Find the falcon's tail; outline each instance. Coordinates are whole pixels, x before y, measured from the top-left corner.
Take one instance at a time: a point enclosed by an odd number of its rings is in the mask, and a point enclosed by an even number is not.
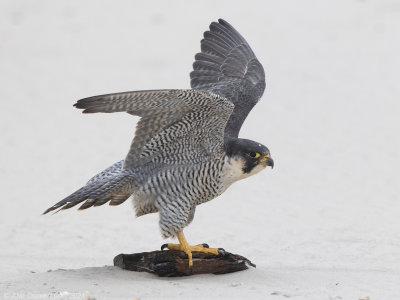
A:
[[[99,206],[109,202],[110,205],[118,205],[122,203],[130,197],[134,190],[135,185],[135,181],[131,173],[122,171],[121,172],[111,177],[102,178],[98,180],[91,180],[83,187],[46,210],[43,214],[45,214],[59,208],[59,210],[70,208],[84,201],[85,201],[79,208],[79,210],[88,208],[92,206]]]

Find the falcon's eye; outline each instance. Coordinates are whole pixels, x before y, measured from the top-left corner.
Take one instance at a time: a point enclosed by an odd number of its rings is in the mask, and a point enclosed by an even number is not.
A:
[[[255,152],[251,152],[250,151],[249,156],[253,158],[258,158],[260,155],[260,153]]]

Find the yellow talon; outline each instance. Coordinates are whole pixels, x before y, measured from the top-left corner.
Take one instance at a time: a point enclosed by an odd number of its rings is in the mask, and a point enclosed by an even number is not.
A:
[[[177,234],[178,241],[179,239],[179,244],[168,244],[164,245],[170,250],[179,250],[184,252],[188,255],[189,263],[189,268],[192,268],[193,266],[192,252],[196,252],[209,253],[217,255],[221,254],[220,253],[219,249],[215,248],[210,248],[206,247],[202,244],[191,246],[188,243],[182,231]]]

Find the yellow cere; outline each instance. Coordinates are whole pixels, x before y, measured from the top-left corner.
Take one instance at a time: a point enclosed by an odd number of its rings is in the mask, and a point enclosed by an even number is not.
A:
[[[260,162],[263,162],[270,158],[270,155],[268,154],[264,156],[260,159]]]

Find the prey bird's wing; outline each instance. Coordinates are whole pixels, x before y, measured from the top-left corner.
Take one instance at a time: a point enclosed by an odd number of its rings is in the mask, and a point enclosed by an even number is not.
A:
[[[196,54],[193,66],[194,70],[190,73],[191,85],[193,89],[208,91],[219,95],[231,101],[235,106],[234,110],[227,124],[225,131],[225,135],[229,137],[238,137],[240,129],[244,121],[248,114],[261,97],[265,89],[265,77],[264,70],[262,66],[246,41],[229,23],[221,19],[217,22],[210,23],[210,30],[204,33],[204,38],[201,42],[201,52]]]
[[[181,164],[207,161],[212,157],[222,157],[224,152],[224,132],[226,124],[233,110],[234,106],[230,101],[218,95],[206,92],[193,90],[150,90],[148,91],[137,91],[96,96],[79,100],[75,105],[78,108],[84,109],[83,113],[90,113],[103,112],[107,113],[124,111],[141,117],[137,125],[136,132],[129,151],[125,160],[123,168],[128,169],[138,167],[154,161],[157,165],[164,164]]]

